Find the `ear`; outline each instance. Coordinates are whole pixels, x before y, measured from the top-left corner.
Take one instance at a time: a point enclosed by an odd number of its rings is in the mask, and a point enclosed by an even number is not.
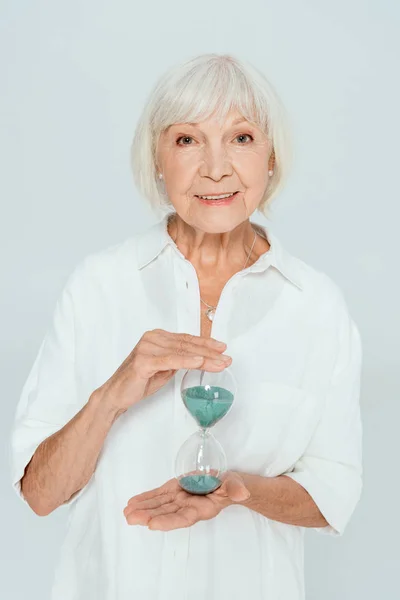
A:
[[[269,158],[268,165],[269,163],[269,169],[273,169],[275,162],[275,154],[274,149],[273,147]]]

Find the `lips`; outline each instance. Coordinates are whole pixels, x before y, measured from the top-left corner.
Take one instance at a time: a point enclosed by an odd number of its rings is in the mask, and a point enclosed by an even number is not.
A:
[[[236,197],[236,196],[240,194],[240,192],[235,192],[234,194],[228,197],[223,198],[215,200],[210,200],[195,196],[196,197],[198,198],[199,202],[206,206],[212,207],[227,206],[231,205],[234,201]]]
[[[233,196],[234,195],[235,195],[240,192],[238,191],[234,191],[236,192],[223,192],[211,193],[207,193],[199,195],[196,194],[195,196],[198,197],[203,196],[201,197],[208,196],[224,196],[228,194]],[[224,198],[218,198],[221,199],[226,199]]]

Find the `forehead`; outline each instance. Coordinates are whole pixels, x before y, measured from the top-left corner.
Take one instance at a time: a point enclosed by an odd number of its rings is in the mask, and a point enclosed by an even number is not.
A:
[[[189,125],[200,129],[209,126],[220,125],[221,128],[227,128],[232,127],[238,124],[247,123],[251,123],[242,115],[236,110],[231,110],[223,120],[219,119],[216,115],[212,115],[203,120],[195,122],[191,121],[185,121],[173,123],[168,126],[164,131],[167,132],[172,128],[177,127],[181,125]]]

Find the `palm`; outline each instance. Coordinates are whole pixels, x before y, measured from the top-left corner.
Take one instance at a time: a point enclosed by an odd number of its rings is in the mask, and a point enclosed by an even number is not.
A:
[[[189,527],[202,520],[207,520],[217,516],[222,509],[230,504],[247,498],[249,494],[240,476],[235,473],[228,472],[221,487],[213,493],[203,496],[189,494],[182,489],[175,478],[170,480],[159,488],[134,496],[129,501],[123,512],[129,525],[145,525],[150,529],[154,529],[166,531],[174,529]]]

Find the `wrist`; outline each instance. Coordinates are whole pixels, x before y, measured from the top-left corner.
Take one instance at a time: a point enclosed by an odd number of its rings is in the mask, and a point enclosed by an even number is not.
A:
[[[105,418],[110,419],[114,422],[118,417],[127,410],[119,407],[114,403],[110,401],[108,397],[104,392],[104,391],[101,387],[94,390],[91,395],[89,399],[89,404],[94,407],[97,412],[101,412]]]

